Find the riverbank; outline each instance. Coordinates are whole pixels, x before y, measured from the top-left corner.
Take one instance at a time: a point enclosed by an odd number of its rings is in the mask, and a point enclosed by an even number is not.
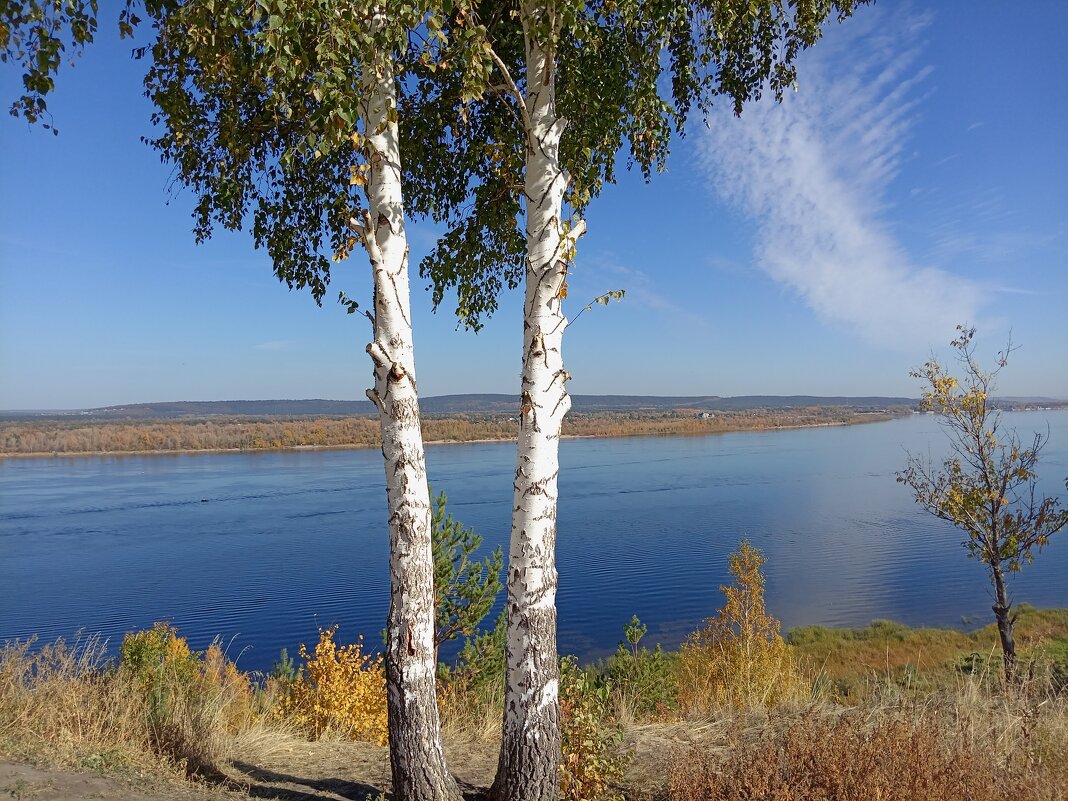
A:
[[[77,421],[19,421],[0,424],[0,459],[56,457],[215,453],[249,453],[294,450],[348,450],[380,447],[377,420],[370,418],[301,418],[293,419],[174,420],[112,421],[89,424]],[[906,412],[871,413],[832,407],[814,407],[802,409],[728,411],[702,417],[700,412],[574,414],[565,421],[563,438],[616,438],[640,436],[699,436],[707,434],[848,425],[889,420]],[[501,415],[434,417],[423,419],[424,443],[429,446],[515,441],[516,419]]]

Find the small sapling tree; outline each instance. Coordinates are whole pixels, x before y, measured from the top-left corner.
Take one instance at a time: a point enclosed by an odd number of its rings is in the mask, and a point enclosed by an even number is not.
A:
[[[503,554],[500,545],[481,561],[475,557],[484,539],[448,514],[446,509],[447,497],[443,491],[433,499],[432,536],[434,567],[434,587],[436,615],[434,640],[435,660],[442,644],[460,636],[469,639],[476,635],[479,625],[490,611],[502,587]]]
[[[764,556],[760,550],[744,539],[728,558],[729,571],[734,583],[720,587],[726,601],[725,605],[684,643],[679,654],[679,701],[682,709],[703,714],[717,707],[726,706],[737,708],[764,707],[804,695],[804,682],[780,632],[781,622],[767,611],[765,597]]]
[[[640,645],[648,631],[647,625],[641,622],[637,615],[633,615],[629,623],[624,625],[624,640],[618,643],[616,652],[604,662],[603,672],[613,687],[613,693],[621,716],[627,716],[634,720],[660,719],[677,707],[677,697],[675,659],[664,652],[660,644],[651,649]]]
[[[1031,563],[1035,553],[1048,543],[1050,537],[1068,524],[1068,510],[1060,509],[1058,500],[1038,494],[1036,464],[1048,437],[1037,432],[1026,446],[1015,430],[1002,429],[999,410],[989,400],[1000,371],[1006,366],[1012,346],[999,353],[993,369],[985,372],[975,360],[974,328],[958,325],[958,337],[951,342],[963,371],[962,380],[950,375],[934,357],[910,374],[926,382],[920,403],[923,410],[937,413],[953,452],[938,468],[932,461],[909,453],[907,467],[896,478],[911,489],[917,503],[929,513],[956,526],[967,535],[962,543],[969,556],[986,565],[994,592],[993,608],[1002,648],[1006,684],[1017,682],[1017,659],[1013,628],[1016,619],[1006,585],[1008,575]]]

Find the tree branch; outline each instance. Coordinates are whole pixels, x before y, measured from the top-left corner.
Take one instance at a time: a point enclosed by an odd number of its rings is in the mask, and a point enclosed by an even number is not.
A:
[[[488,42],[483,45],[501,73],[509,93],[516,99],[521,117],[521,123],[524,130],[524,135],[528,148],[533,149],[533,143],[531,139],[533,132],[533,124],[528,111],[525,100],[510,73],[507,66],[494,49]]]

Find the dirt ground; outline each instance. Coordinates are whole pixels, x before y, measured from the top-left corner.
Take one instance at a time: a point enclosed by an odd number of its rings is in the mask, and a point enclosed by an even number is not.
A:
[[[194,781],[133,772],[128,775],[104,775],[0,759],[0,799],[22,801],[220,801],[239,801],[250,798],[284,801],[375,801],[390,788],[388,749],[361,743],[329,742],[306,742],[294,740],[287,747],[275,749],[270,756],[255,758],[255,765],[237,758],[225,773]],[[492,780],[497,755],[493,748],[468,746],[461,749],[451,749],[450,760],[466,798],[477,799]]]
[[[225,773],[195,781],[136,770],[106,775],[95,772],[26,764],[0,757],[0,801],[210,801],[242,801],[246,799],[275,799],[279,801],[376,801],[391,788],[388,749],[363,743],[337,742],[310,742],[293,739],[265,754],[235,760]],[[627,799],[647,799],[657,796],[654,787],[664,775],[663,756],[682,740],[675,731],[650,729],[629,737],[633,758],[629,769]],[[446,745],[447,757],[467,800],[478,801],[492,781],[498,753],[493,743]]]
[[[150,779],[144,780],[123,779],[46,767],[40,767],[0,760],[0,798],[18,801],[161,801],[166,798],[181,801],[224,799],[225,795],[207,792],[194,785],[184,787],[176,782],[168,783]]]

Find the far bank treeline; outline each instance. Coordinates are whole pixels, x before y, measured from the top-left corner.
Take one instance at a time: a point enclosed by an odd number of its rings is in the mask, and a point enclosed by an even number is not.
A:
[[[87,421],[80,419],[17,420],[0,423],[0,455],[128,453],[229,450],[263,450],[308,447],[339,448],[380,447],[380,429],[376,417],[224,417],[204,419]],[[719,411],[712,414],[692,410],[574,413],[564,420],[564,436],[612,437],[646,435],[698,435],[718,432],[844,424],[879,421],[905,411],[872,413],[844,407],[812,407],[792,409],[762,409]],[[506,414],[467,414],[423,417],[423,437],[426,442],[469,442],[483,440],[515,440],[515,418]]]

